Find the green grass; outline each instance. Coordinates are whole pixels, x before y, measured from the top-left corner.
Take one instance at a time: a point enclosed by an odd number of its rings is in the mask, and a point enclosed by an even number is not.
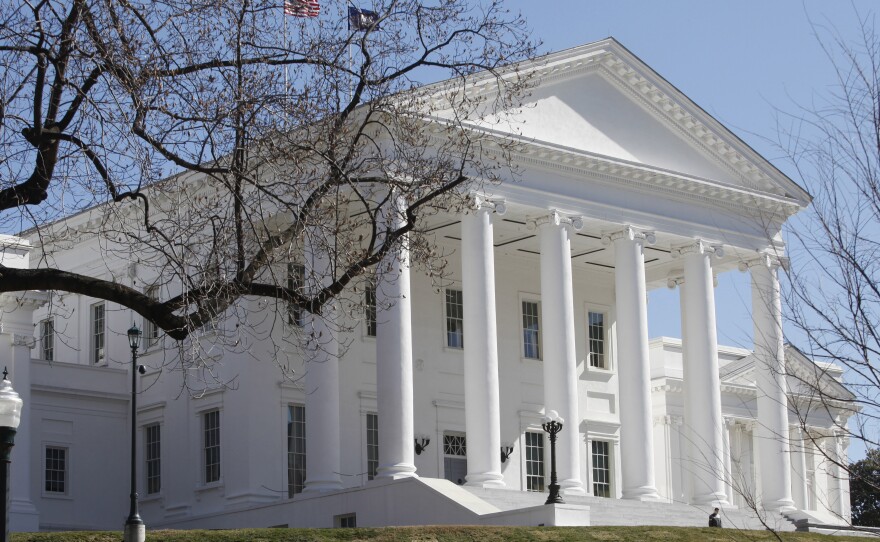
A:
[[[430,526],[422,527],[335,529],[272,529],[147,531],[147,542],[409,542],[579,542],[584,541],[617,542],[727,542],[776,541],[774,534],[767,531],[742,531],[727,529],[664,527],[483,527],[461,526]],[[120,542],[121,532],[108,532],[16,533],[12,535],[12,542]],[[822,535],[810,533],[779,533],[784,542],[864,542],[866,538]]]

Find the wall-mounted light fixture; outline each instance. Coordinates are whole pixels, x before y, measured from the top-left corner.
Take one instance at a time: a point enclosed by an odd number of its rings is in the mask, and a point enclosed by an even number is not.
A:
[[[513,450],[513,446],[509,445],[501,445],[501,462],[504,463],[508,460]]]
[[[430,443],[430,438],[426,436],[423,435],[415,437],[415,454],[419,455],[425,450]]]

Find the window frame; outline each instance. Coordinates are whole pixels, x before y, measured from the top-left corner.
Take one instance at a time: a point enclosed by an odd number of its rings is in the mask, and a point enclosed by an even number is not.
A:
[[[443,289],[443,342],[444,348],[459,351],[464,350],[464,322],[463,299],[463,290],[460,288],[447,287]],[[450,315],[450,301],[449,297],[451,292],[457,292],[460,303],[453,304],[459,308],[460,312],[460,316]],[[459,338],[459,344],[450,344],[450,337],[456,335],[450,335],[450,328],[450,321],[457,321],[459,329],[457,335]]]
[[[305,284],[305,265],[297,262],[289,262],[287,265],[287,273],[286,284],[288,289],[293,290],[299,290],[303,288]],[[287,304],[287,321],[288,325],[300,328],[305,327],[305,311],[289,302]]]
[[[159,345],[160,334],[159,327],[147,318],[143,318],[142,324],[143,328],[143,337],[144,351]],[[144,289],[144,295],[153,300],[159,300],[159,285],[152,285]]]
[[[286,459],[287,497],[292,498],[296,495],[303,492],[305,485],[307,462],[307,451],[306,428],[305,405],[300,403],[289,403],[287,407],[287,448]],[[301,440],[303,445],[301,453],[292,445]],[[301,483],[297,483],[296,472],[301,472]],[[294,413],[301,410],[301,419],[296,419]],[[301,427],[301,437],[296,434],[296,427]],[[297,459],[302,459],[302,467],[298,468]]]
[[[70,446],[66,444],[50,443],[43,443],[42,462],[42,474],[41,495],[45,497],[51,497],[62,498],[69,497],[71,492],[70,483]],[[64,456],[63,461],[64,461],[63,470],[53,469],[53,472],[61,472],[63,476],[62,485],[63,483],[63,491],[56,491],[47,489],[47,485],[50,481],[47,475],[49,471],[49,458],[47,454],[49,450],[55,450],[62,451]],[[57,483],[57,480],[52,481]]]
[[[614,499],[615,497],[615,486],[614,479],[615,469],[613,452],[615,447],[613,441],[597,438],[589,440],[590,476],[590,484],[591,494],[596,497]],[[604,468],[598,467],[596,462],[597,454],[595,450],[597,444],[602,444],[605,448],[605,463]],[[607,486],[607,495],[599,495],[596,491],[597,485]],[[607,481],[603,482],[597,481],[597,470],[601,470],[607,477]]]
[[[364,284],[364,337],[374,339],[377,335],[377,318],[378,314],[377,310],[377,284],[375,278],[368,278]]]
[[[40,321],[39,327],[40,335],[40,351],[41,359],[47,361],[54,361],[55,340],[54,318],[48,317]]]
[[[201,411],[200,416],[202,422],[201,431],[201,455],[202,459],[201,464],[201,481],[204,486],[212,486],[222,483],[221,425],[221,411],[217,408]],[[209,416],[216,416],[216,427],[209,427]],[[209,459],[213,460],[213,457],[209,458],[209,451],[216,451],[216,460],[209,463]],[[216,438],[209,438],[209,431],[216,431]],[[216,476],[211,476],[214,474],[208,469],[216,465]]]
[[[591,371],[601,373],[614,373],[614,350],[616,345],[614,343],[614,323],[612,320],[612,312],[611,307],[605,305],[594,303],[586,303],[584,310],[584,325],[585,355],[584,366],[586,371]],[[597,314],[602,315],[603,323],[602,345],[604,350],[603,355],[604,366],[593,366],[593,357],[590,319],[592,314]]]
[[[542,361],[544,352],[543,335],[542,307],[540,297],[536,294],[521,293],[519,296],[520,349],[520,356],[522,360],[537,361]],[[527,355],[527,349],[525,320],[526,316],[525,311],[525,304],[534,304],[537,311],[536,315],[537,325],[537,342],[536,346],[537,350],[537,356],[531,356]]]
[[[526,430],[523,434],[523,451],[522,458],[523,490],[529,492],[545,492],[548,488],[547,476],[548,472],[545,459],[547,442],[544,438],[544,432],[536,430]],[[530,434],[538,437],[541,446],[537,446],[532,442],[530,442]],[[540,481],[540,489],[531,489],[532,480]],[[530,472],[531,465],[538,465],[540,472],[534,473]],[[537,450],[541,457],[533,458],[530,451]]]
[[[367,412],[365,415],[365,436],[367,469],[366,467],[367,480],[371,480],[375,479],[378,473],[379,461],[379,451],[378,414],[373,412]]]
[[[161,468],[161,424],[158,422],[154,422],[143,425],[144,477],[144,494],[147,496],[155,496],[161,494],[162,485]],[[154,442],[150,437],[151,429],[156,429],[156,438]],[[155,464],[155,474],[151,477],[151,465]],[[156,488],[152,491],[151,481],[156,480]],[[155,449],[155,456],[150,452]]]
[[[90,338],[90,344],[89,357],[90,365],[103,366],[107,366],[107,303],[103,300],[90,305],[89,312]],[[98,319],[96,315],[96,310],[101,307],[100,331],[98,328]]]

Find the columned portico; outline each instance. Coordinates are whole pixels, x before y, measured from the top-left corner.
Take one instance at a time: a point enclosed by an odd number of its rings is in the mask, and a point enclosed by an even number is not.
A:
[[[615,247],[615,287],[618,329],[626,330],[626,340],[618,340],[618,368],[620,397],[622,496],[626,499],[649,500],[660,500],[655,486],[654,455],[650,385],[650,365],[648,340],[647,305],[643,244],[648,236],[628,227],[609,236]]]
[[[540,259],[541,293],[544,346],[543,366],[545,411],[554,410],[564,419],[564,427],[557,440],[557,473],[562,491],[573,494],[585,494],[580,472],[580,459],[579,416],[577,386],[578,381],[576,351],[571,258],[569,227],[581,228],[580,218],[566,218],[553,209],[548,216],[536,222],[540,229]]]
[[[713,280],[710,259],[717,250],[700,240],[691,244],[680,248],[675,253],[684,260],[684,282],[682,286],[682,328],[684,357],[685,421],[690,446],[689,467],[691,471],[693,487],[692,504],[727,505],[724,476],[723,421],[722,416],[715,306]]]
[[[757,396],[757,420],[756,437],[762,470],[761,482],[762,504],[768,510],[790,510],[794,508],[791,493],[791,486],[787,392],[785,369],[780,288],[777,272],[780,260],[769,255],[765,255],[744,265],[750,271],[752,286],[752,311],[754,327],[754,349]]]
[[[464,371],[467,448],[467,486],[505,487],[501,473],[500,402],[496,321],[494,257],[492,214],[493,210],[503,211],[503,205],[474,197],[470,211],[462,217],[462,281],[464,321],[468,323],[468,332],[464,340]]]
[[[376,373],[379,447],[380,452],[377,477],[394,479],[415,476],[414,454],[412,336],[409,248],[405,237],[398,250],[387,255],[379,266],[381,273],[377,274],[376,293],[376,358],[377,362]],[[405,225],[405,202],[400,199],[394,199],[394,208],[387,216],[384,225],[394,230]]]
[[[306,470],[305,492],[318,492],[342,489],[340,454],[339,346],[333,305],[329,303],[322,308],[321,314],[309,314],[306,322],[307,338],[305,377],[305,398],[306,438],[308,454]],[[323,238],[319,232],[307,229],[305,243],[305,274],[307,287],[314,292],[320,288],[331,272],[330,249],[320,244]]]

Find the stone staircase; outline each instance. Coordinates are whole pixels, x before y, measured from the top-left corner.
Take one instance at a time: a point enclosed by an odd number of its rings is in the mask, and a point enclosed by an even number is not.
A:
[[[569,504],[585,505],[590,507],[590,524],[594,526],[697,526],[702,527],[708,525],[708,517],[712,510],[710,506],[694,506],[680,503],[650,502],[610,499],[588,496],[566,496],[564,501]],[[773,512],[765,512],[762,523],[753,510],[729,508],[722,511],[723,528],[729,528],[763,530],[769,528],[779,531],[795,531],[795,524],[783,515]],[[524,492],[510,489],[487,489],[462,486],[474,495],[502,510],[508,510],[540,505],[547,499],[547,493]]]

